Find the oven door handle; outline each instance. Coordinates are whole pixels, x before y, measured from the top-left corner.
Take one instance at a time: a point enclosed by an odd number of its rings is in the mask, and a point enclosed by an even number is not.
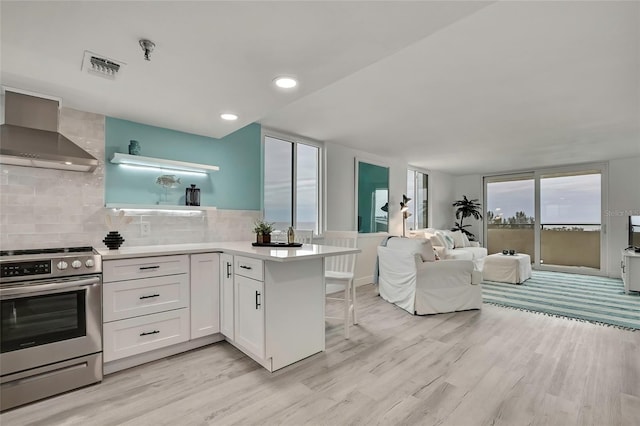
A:
[[[72,281],[55,283],[33,285],[10,287],[0,289],[0,299],[8,298],[6,296],[13,296],[45,292],[53,290],[70,289],[75,289],[80,290],[84,287],[92,286],[101,282],[101,277],[92,277],[90,278],[80,279]]]

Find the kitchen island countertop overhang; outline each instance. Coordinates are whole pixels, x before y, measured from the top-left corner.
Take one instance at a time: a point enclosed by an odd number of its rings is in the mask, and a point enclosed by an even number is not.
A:
[[[301,247],[254,247],[250,241],[234,241],[232,242],[215,242],[145,246],[129,247],[122,247],[117,250],[97,249],[103,260],[110,260],[141,257],[218,252],[222,252],[235,255],[240,255],[268,261],[284,262],[313,259],[339,255],[361,253],[361,249],[312,244],[305,244]]]

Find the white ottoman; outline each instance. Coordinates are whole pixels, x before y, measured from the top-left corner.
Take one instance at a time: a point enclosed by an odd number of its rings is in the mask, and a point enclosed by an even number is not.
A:
[[[483,279],[488,281],[505,282],[505,283],[520,284],[531,277],[531,263],[530,256],[526,254],[504,255],[499,253],[490,255],[485,258],[483,272]]]

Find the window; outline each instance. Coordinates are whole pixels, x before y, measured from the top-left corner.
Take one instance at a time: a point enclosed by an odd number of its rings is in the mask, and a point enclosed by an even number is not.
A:
[[[408,203],[408,209],[409,216],[406,220],[408,229],[418,229],[428,227],[428,175],[420,171],[409,169],[407,172],[407,196],[413,200]]]
[[[321,210],[320,195],[320,159],[321,147],[310,142],[294,142],[282,137],[276,137],[268,135],[264,137],[264,217],[266,221],[275,222],[275,230],[286,230],[290,225],[297,229],[313,230],[315,234],[320,234],[320,214]]]

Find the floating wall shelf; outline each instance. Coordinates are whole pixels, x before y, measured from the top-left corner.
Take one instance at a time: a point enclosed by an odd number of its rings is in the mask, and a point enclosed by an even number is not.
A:
[[[148,157],[136,155],[132,155],[121,153],[114,153],[114,154],[110,161],[115,164],[164,169],[188,172],[204,173],[208,173],[212,171],[218,171],[220,167],[209,165],[186,162],[164,159]]]

